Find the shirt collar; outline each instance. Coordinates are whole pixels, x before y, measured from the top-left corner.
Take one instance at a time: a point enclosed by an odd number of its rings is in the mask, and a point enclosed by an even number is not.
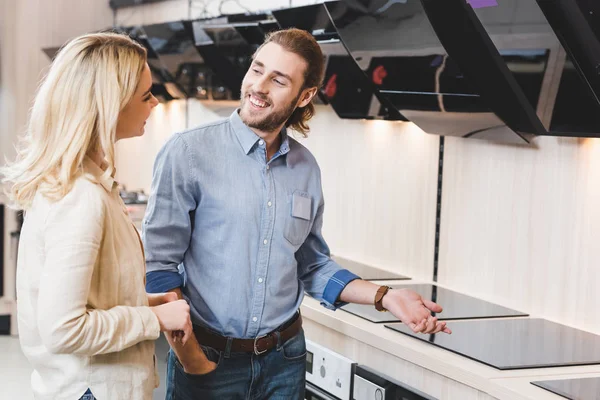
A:
[[[115,184],[115,180],[114,177],[116,170],[113,170],[111,174],[109,174],[99,166],[90,158],[86,155],[83,162],[83,167],[84,173],[93,176],[98,183],[102,185],[107,192],[111,192]]]
[[[237,109],[230,115],[230,122],[245,154],[249,154],[260,139],[261,138],[249,128],[241,119],[239,115],[239,109]],[[288,153],[290,149],[289,139],[286,128],[284,127],[281,132],[281,143],[279,152],[282,156]]]

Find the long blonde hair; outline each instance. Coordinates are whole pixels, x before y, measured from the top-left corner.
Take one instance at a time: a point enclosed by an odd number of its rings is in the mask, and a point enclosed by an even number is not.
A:
[[[15,207],[27,209],[38,191],[51,200],[61,200],[72,188],[75,180],[82,172],[83,161],[87,153],[101,151],[104,155],[107,168],[105,173],[110,174],[114,171],[114,147],[117,123],[120,111],[127,105],[134,95],[146,63],[146,50],[127,36],[114,33],[94,33],[77,37],[65,45],[59,52],[38,89],[30,115],[27,130],[17,149],[17,160],[0,169],[4,183],[11,185],[7,194]]]

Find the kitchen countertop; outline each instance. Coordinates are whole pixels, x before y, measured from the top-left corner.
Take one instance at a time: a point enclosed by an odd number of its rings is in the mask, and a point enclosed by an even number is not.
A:
[[[409,362],[502,400],[559,400],[564,398],[530,384],[531,381],[600,376],[600,365],[540,368],[501,371],[461,356],[394,331],[381,324],[376,324],[341,310],[333,311],[326,309],[315,300],[306,296],[301,309],[304,318],[315,322],[349,337]],[[381,285],[395,282],[380,281]],[[452,328],[452,321],[448,321],[448,326]]]

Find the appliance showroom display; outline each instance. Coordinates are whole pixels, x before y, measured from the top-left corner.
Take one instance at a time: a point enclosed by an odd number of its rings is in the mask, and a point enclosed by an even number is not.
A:
[[[538,386],[551,392],[564,397],[570,400],[600,400],[600,377],[594,377],[592,378],[587,378],[569,379],[545,381],[540,381],[532,382],[532,384]]]
[[[527,316],[527,314],[479,299],[454,291],[430,284],[402,284],[400,285],[391,285],[392,288],[407,288],[415,291],[425,298],[440,304],[444,308],[443,312],[436,315],[440,320],[468,319],[485,318],[514,317]],[[346,304],[341,309],[373,322],[379,323],[396,322],[401,321],[389,312],[379,312],[372,305]]]
[[[487,320],[453,321],[451,325],[452,335],[438,334],[431,335],[415,334],[403,323],[388,324],[384,326],[399,332],[501,370],[571,366],[600,364],[600,336],[543,319],[531,318],[516,318],[514,319],[493,319]]]
[[[306,383],[305,400],[436,400],[435,398],[427,395],[409,386],[365,366],[358,365],[353,361],[325,347],[311,341],[307,339],[306,370]]]

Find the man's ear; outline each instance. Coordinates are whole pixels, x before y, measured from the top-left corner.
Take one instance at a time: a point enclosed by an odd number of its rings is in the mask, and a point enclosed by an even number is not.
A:
[[[298,108],[300,108],[304,107],[308,105],[312,99],[317,93],[318,88],[317,87],[314,87],[310,88],[304,89],[300,98],[300,102],[298,104]]]

